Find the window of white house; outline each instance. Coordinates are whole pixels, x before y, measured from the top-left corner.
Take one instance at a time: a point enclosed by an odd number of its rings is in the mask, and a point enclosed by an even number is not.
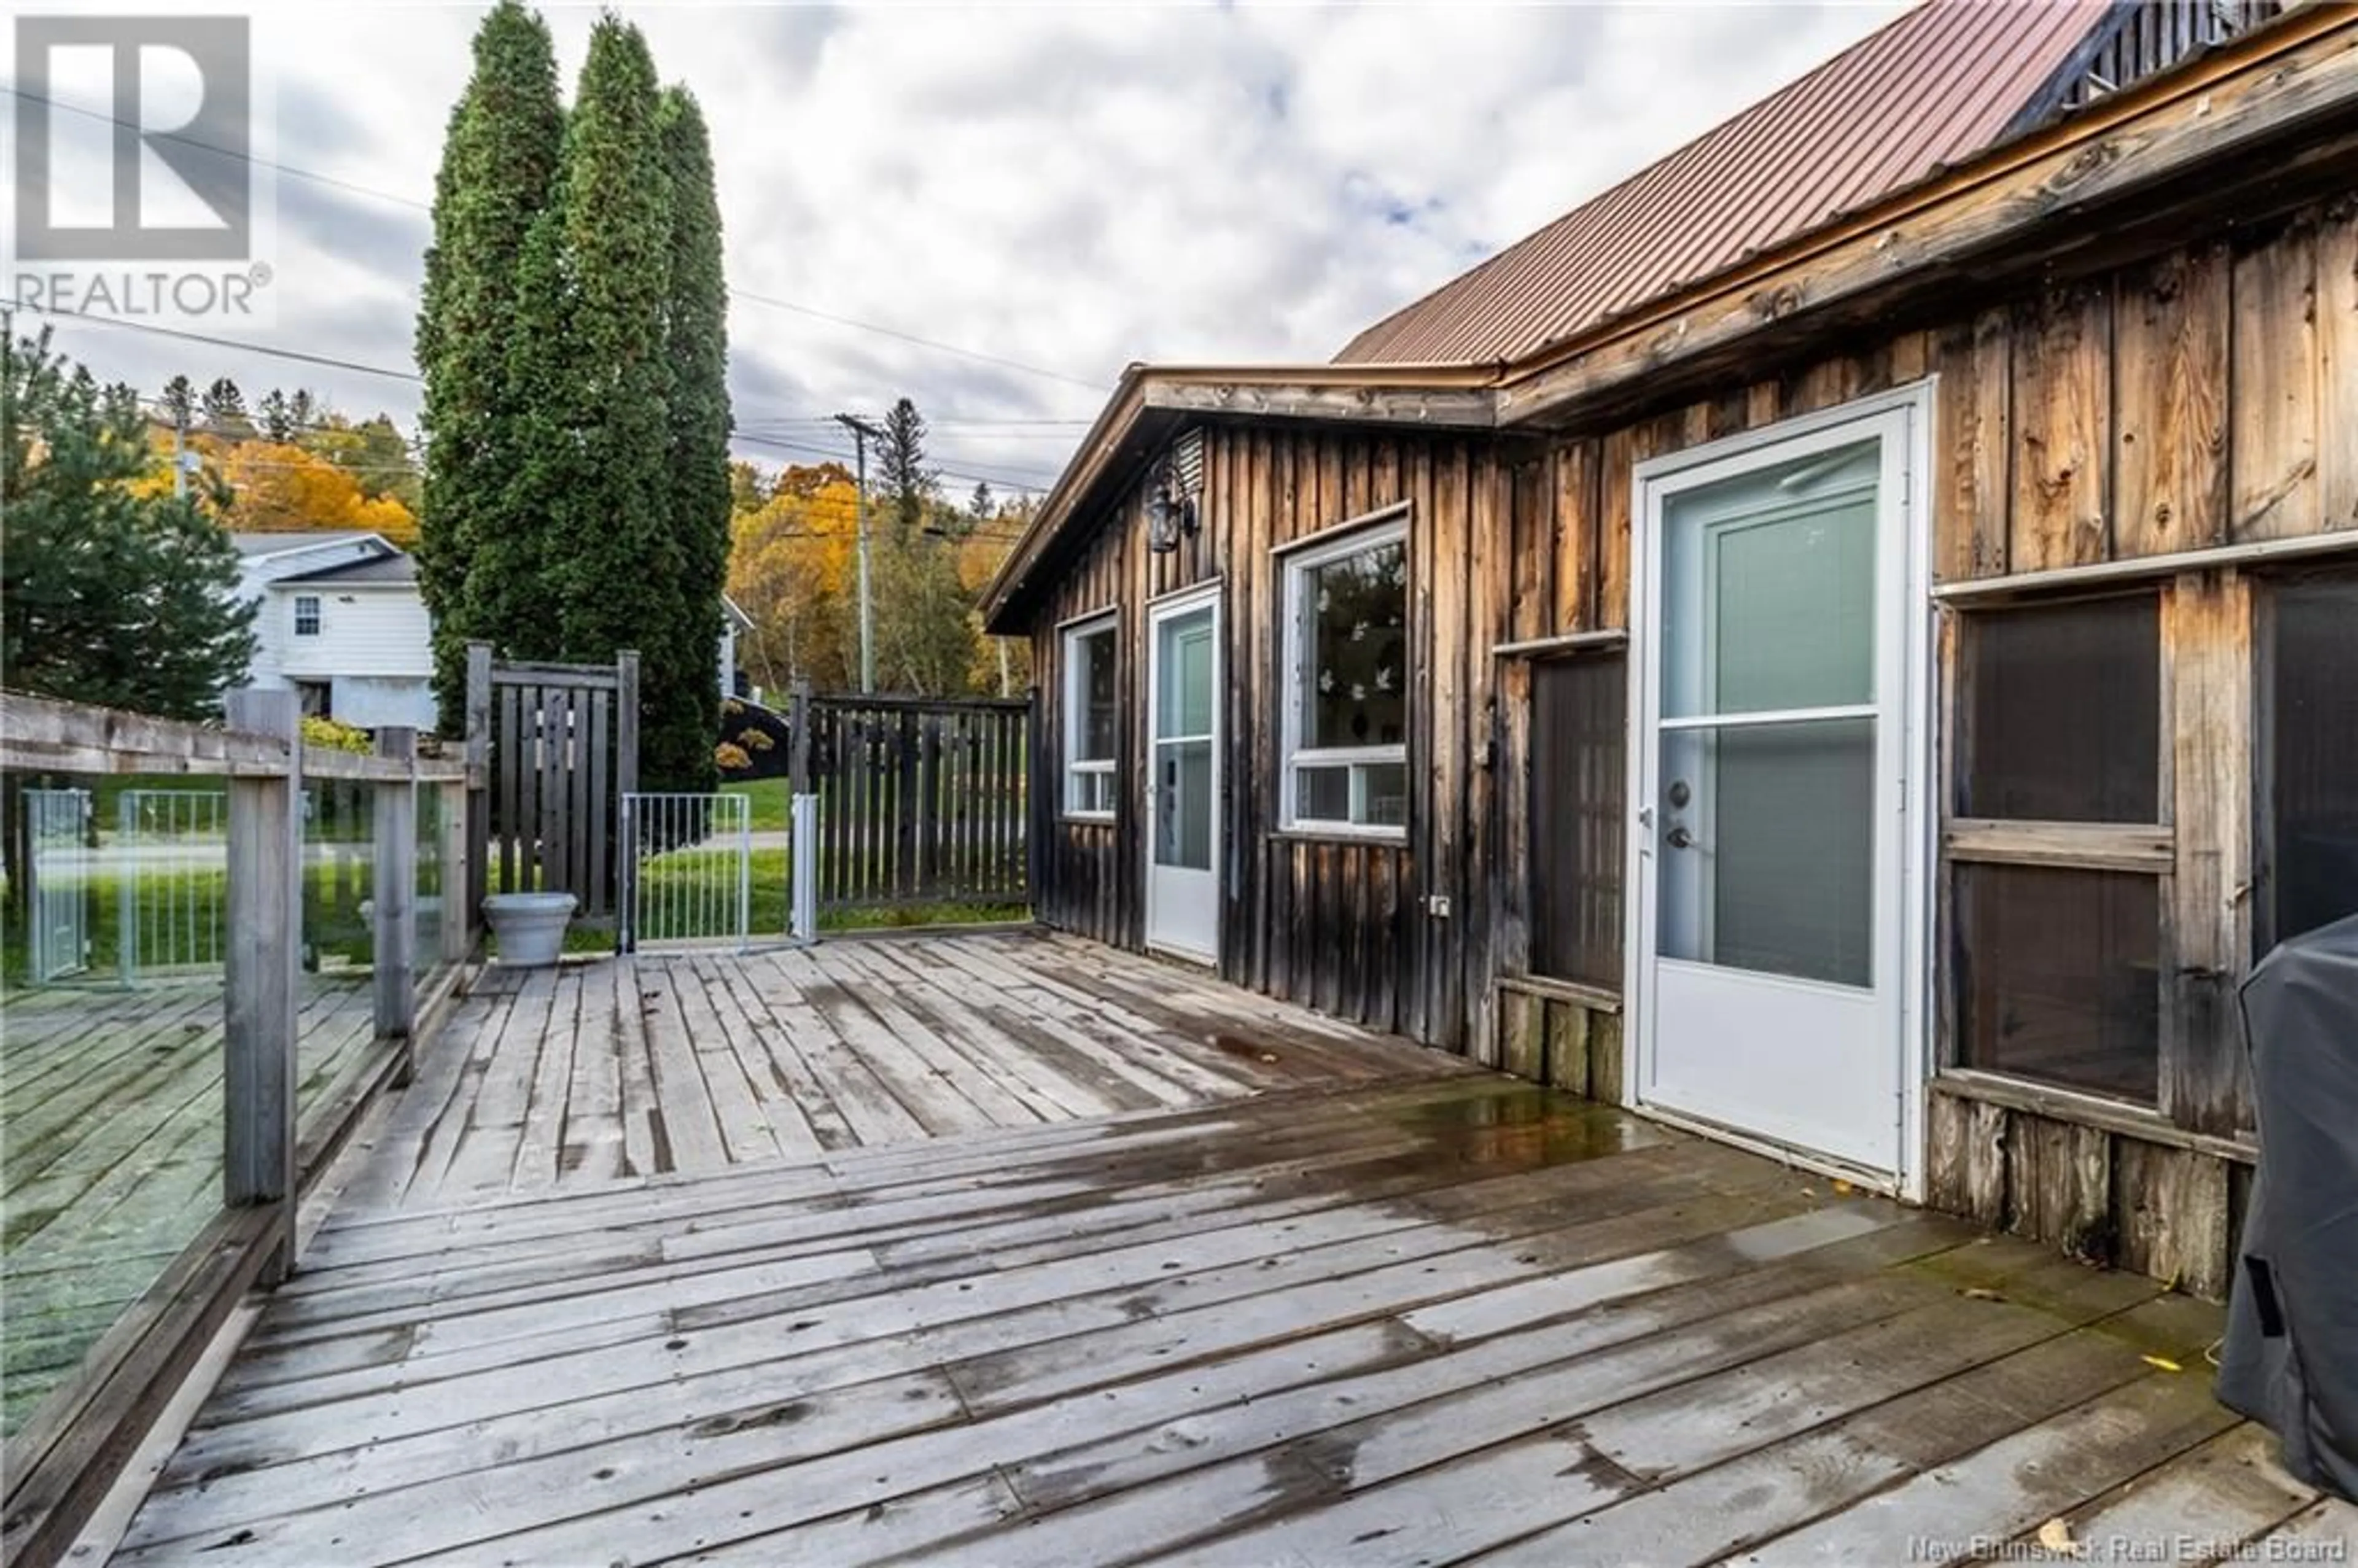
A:
[[[1285,559],[1284,669],[1288,672],[1283,788],[1285,826],[1396,835],[1405,828],[1407,806],[1408,587],[1404,522],[1392,522],[1304,549]]]
[[[321,627],[321,600],[318,596],[296,596],[294,602],[294,633],[299,636],[315,636],[319,634]]]
[[[1064,635],[1065,672],[1065,811],[1068,816],[1111,818],[1115,810],[1118,712],[1116,669],[1117,622],[1111,615],[1067,629]]]

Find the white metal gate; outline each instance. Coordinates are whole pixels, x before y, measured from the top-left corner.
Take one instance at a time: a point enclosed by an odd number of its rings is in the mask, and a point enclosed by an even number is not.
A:
[[[27,900],[29,978],[38,983],[83,973],[89,961],[87,904],[90,884],[92,796],[83,789],[28,789],[25,794],[29,855]]]
[[[138,789],[124,791],[118,801],[115,853],[118,860],[117,948],[119,976],[126,984],[144,972],[219,968],[225,961],[226,933],[223,928],[227,868],[227,796],[224,791]]]
[[[740,794],[633,793],[622,795],[622,830],[625,883],[622,899],[621,947],[628,952],[651,944],[730,943],[741,952],[751,937],[752,852],[749,798]]]

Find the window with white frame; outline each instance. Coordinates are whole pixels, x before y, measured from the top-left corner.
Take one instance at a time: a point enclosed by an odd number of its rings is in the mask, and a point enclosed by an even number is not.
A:
[[[1109,614],[1069,628],[1064,633],[1065,704],[1065,814],[1073,816],[1111,818],[1115,809],[1118,709],[1116,670],[1117,621]]]
[[[1285,557],[1284,667],[1287,676],[1282,794],[1286,827],[1397,836],[1404,830],[1407,812],[1408,594],[1405,518],[1394,518],[1300,550]]]
[[[321,600],[318,596],[303,595],[295,597],[293,605],[294,633],[299,636],[315,636],[319,634],[321,627]]]

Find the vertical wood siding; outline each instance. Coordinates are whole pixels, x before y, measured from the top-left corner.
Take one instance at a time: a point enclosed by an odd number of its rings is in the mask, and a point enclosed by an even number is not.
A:
[[[2358,526],[2358,201],[2339,200],[2103,274],[2004,298],[1969,298],[1955,316],[1847,340],[1697,399],[1603,427],[1484,438],[1232,422],[1207,424],[1201,530],[1169,557],[1149,554],[1135,497],[1108,517],[1044,597],[1033,646],[1047,708],[1044,778],[1061,799],[1061,621],[1120,606],[1123,730],[1117,820],[1110,826],[1049,822],[1039,907],[1049,923],[1129,947],[1141,943],[1144,607],[1154,596],[1220,579],[1227,679],[1221,973],[1226,979],[1537,1076],[1618,1090],[1619,1016],[1514,989],[1531,953],[1524,870],[1532,863],[1528,667],[1493,644],[1629,625],[1632,471],[1640,461],[1938,375],[1932,467],[1933,577],[1950,582]],[[1411,505],[1411,822],[1401,845],[1287,836],[1276,830],[1281,711],[1275,547],[1399,501]],[[2170,881],[2169,925],[2212,974],[2165,1005],[2166,1027],[2199,1032],[2226,1054],[2240,916],[2219,913],[2250,841],[2249,779],[2234,767],[2181,756],[2174,806],[2185,854],[2202,858]],[[2213,571],[2165,584],[2164,665],[2183,671],[2173,702],[2180,727],[2244,701],[2248,686],[2249,589]],[[2113,1185],[2141,1162],[2178,1170],[2154,1144],[2104,1160],[2107,1225],[2131,1263],[2212,1250]],[[2248,1121],[2232,1062],[2180,1074],[2170,1090],[2196,1127],[2224,1135]],[[2006,1221],[2043,1234],[2092,1226],[2097,1200],[2082,1195],[2067,1221],[2026,1196]],[[2064,1157],[2000,1152],[2000,1204]],[[1608,1039],[1617,1058],[1609,1076],[1596,1059]]]

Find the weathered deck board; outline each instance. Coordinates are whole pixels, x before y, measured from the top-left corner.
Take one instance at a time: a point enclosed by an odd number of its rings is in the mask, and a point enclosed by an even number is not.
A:
[[[676,952],[519,975],[493,970],[453,1018],[389,1123],[388,1139],[415,1148],[410,1168],[373,1167],[354,1191],[361,1206],[450,1206],[497,1195],[563,1190],[636,1176],[705,1173],[813,1159],[838,1151],[1192,1106],[1277,1087],[1375,1082],[1464,1071],[1462,1064],[1282,1004],[1228,990],[1174,967],[1042,934],[859,941],[744,955]]]
[[[408,1143],[384,1134],[130,1525],[118,1562],[1128,1563],[1908,1561],[1902,1533],[2006,1540],[2060,1516],[2085,1533],[2331,1539],[2358,1518],[2275,1471],[2266,1439],[2210,1403],[2201,1354],[2219,1314],[2139,1277],[2103,1273],[1606,1109],[1300,1021],[1152,963],[993,936],[584,971],[567,1076],[490,1059],[525,1046],[534,1009],[480,1000],[473,1045],[421,1069]],[[602,1014],[687,985],[649,1084],[713,1119],[708,1167],[606,1178],[517,1159],[504,1196],[443,1181],[465,1158],[467,1087],[579,1082],[585,1055],[618,1048]],[[806,1128],[800,1160],[750,1135],[749,1104],[763,1129]],[[522,1120],[486,1125],[513,1160],[540,1113],[528,1098]],[[905,1053],[872,1065],[876,1029]]]
[[[221,1200],[223,1001],[218,978],[189,977],[125,990],[87,985],[13,990],[0,1004],[0,1210],[6,1217],[0,1291],[5,1305],[0,1356],[6,1431],[14,1428],[213,1216]],[[307,975],[298,1011],[298,1105],[309,1105],[362,1061],[374,1036],[367,980]]]

